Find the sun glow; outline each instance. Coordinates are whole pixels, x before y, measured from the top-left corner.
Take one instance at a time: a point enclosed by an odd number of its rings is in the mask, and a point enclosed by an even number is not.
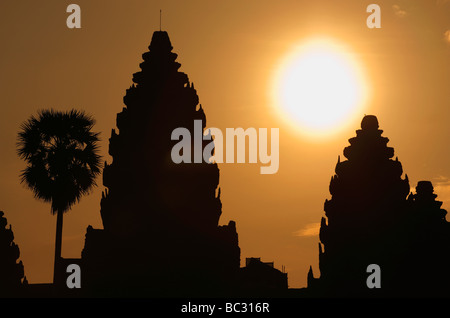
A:
[[[282,60],[275,76],[272,92],[273,103],[278,113],[291,125],[304,134],[315,137],[324,137],[337,132],[355,119],[362,117],[368,93],[368,89],[361,68],[356,59],[345,47],[327,39],[317,39],[307,42],[297,47]]]

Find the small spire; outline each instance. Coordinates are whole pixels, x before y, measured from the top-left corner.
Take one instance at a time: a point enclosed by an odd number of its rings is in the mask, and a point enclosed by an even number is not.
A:
[[[307,287],[313,287],[315,279],[314,276],[312,268],[312,266],[310,266],[307,277]]]
[[[312,267],[311,264],[308,272],[308,280],[309,284],[313,279],[314,281],[314,276]]]
[[[162,11],[160,8],[160,31],[161,31],[162,17]]]

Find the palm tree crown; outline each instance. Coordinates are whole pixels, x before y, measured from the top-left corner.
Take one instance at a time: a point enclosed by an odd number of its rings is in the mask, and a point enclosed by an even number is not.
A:
[[[33,116],[22,124],[18,137],[18,155],[28,163],[21,175],[21,181],[34,192],[35,197],[46,202],[51,202],[52,213],[63,212],[67,211],[86,194],[96,185],[95,178],[100,172],[100,157],[98,153],[98,133],[90,132],[96,121],[81,111],[73,110],[66,112],[60,112],[52,110],[39,111],[37,118]]]

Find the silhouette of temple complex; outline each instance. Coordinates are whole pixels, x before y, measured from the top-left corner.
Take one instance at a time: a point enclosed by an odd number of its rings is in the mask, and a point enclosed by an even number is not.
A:
[[[387,146],[388,138],[383,137],[376,116],[368,115],[363,118],[360,130],[356,131],[357,136],[349,139],[350,145],[344,149],[344,156],[348,159],[341,162],[339,157],[329,188],[332,198],[324,202],[325,217],[321,221],[319,251],[319,261],[320,277],[315,279],[311,267],[308,276],[308,291],[313,295],[332,296],[448,296],[450,279],[448,270],[450,263],[450,225],[445,219],[446,211],[440,208],[443,202],[436,201],[432,183],[424,180],[418,183],[415,194],[410,193],[408,177],[402,178],[402,166],[398,159],[393,160],[394,152],[393,148]],[[368,288],[366,281],[370,274],[366,268],[371,264],[378,264],[381,270],[381,288]]]
[[[217,225],[222,212],[219,183],[219,170],[216,163],[185,163],[175,164],[171,159],[171,150],[178,140],[171,140],[172,131],[179,127],[186,127],[194,137],[194,120],[202,120],[202,129],[206,124],[206,118],[193,84],[189,80],[187,75],[178,71],[180,64],[176,62],[177,54],[172,52],[172,47],[167,31],[156,31],[153,35],[148,52],[144,53],[140,71],[133,75],[133,85],[127,90],[123,101],[126,106],[117,116],[117,132],[113,128],[109,142],[109,153],[113,159],[110,164],[105,163],[103,174],[103,183],[106,188],[101,198],[101,214],[103,229],[88,227],[82,257],[84,287],[96,295],[156,295],[161,296],[194,295],[215,295],[235,289],[240,267],[240,249],[234,220],[223,226]],[[210,142],[203,141],[202,149]]]
[[[287,274],[274,268],[273,263],[264,263],[258,258],[248,258],[244,268],[240,268],[240,250],[235,221],[219,226],[222,209],[219,184],[219,170],[216,163],[195,162],[195,151],[190,152],[191,163],[174,163],[171,158],[172,148],[180,141],[171,139],[175,128],[185,128],[195,137],[194,121],[201,120],[203,133],[206,125],[206,117],[194,87],[187,75],[181,72],[167,32],[158,30],[153,35],[148,51],[142,55],[143,61],[123,99],[125,106],[116,119],[117,131],[113,129],[108,143],[112,162],[103,166],[103,183],[105,187],[100,204],[103,229],[87,228],[81,259],[61,259],[57,268],[55,284],[26,284],[22,262],[17,263],[20,249],[13,243],[12,230],[6,228],[6,220],[0,211],[0,290],[3,286],[9,296],[16,289],[26,296],[84,297],[95,296],[155,296],[159,297],[174,296],[308,296],[370,297],[375,296],[450,296],[450,224],[430,181],[420,181],[412,194],[407,174],[404,178],[402,165],[394,155],[394,149],[387,146],[389,139],[382,136],[376,116],[365,116],[355,137],[349,139],[350,145],[344,149],[345,161],[338,160],[329,187],[331,199],[325,201],[319,237],[319,262],[320,276],[316,278],[310,267],[307,289],[288,292]],[[77,291],[69,290],[65,284],[68,264],[79,264],[82,270],[82,289]],[[381,268],[381,288],[369,288],[367,267],[373,263]],[[191,149],[209,147],[211,140],[202,140],[199,144],[192,138]]]

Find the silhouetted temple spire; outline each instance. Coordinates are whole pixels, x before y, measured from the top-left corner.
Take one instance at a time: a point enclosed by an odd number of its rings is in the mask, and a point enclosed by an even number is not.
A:
[[[179,71],[180,65],[176,60],[178,54],[172,53],[172,44],[166,31],[155,31],[148,51],[142,55],[143,61],[140,65],[141,70],[133,75],[133,85],[127,89],[123,100],[126,106],[117,116],[117,130],[112,130],[109,147],[109,153],[113,159],[111,163],[105,163],[103,182],[106,188],[101,200],[101,214],[104,230],[88,229],[83,254],[88,270],[88,280],[100,286],[98,274],[101,270],[100,264],[112,258],[120,260],[110,274],[113,281],[114,270],[121,273],[124,287],[131,282],[151,292],[173,294],[191,291],[196,288],[204,292],[211,288],[225,291],[233,281],[240,265],[240,252],[235,224],[231,222],[226,226],[218,226],[222,210],[220,195],[216,195],[219,181],[219,169],[216,163],[174,163],[171,159],[171,150],[178,141],[171,139],[172,130],[180,127],[187,128],[194,137],[194,120],[202,120],[202,130],[206,126],[204,109],[199,104],[197,92],[185,73]],[[202,141],[202,147],[206,146],[211,141]],[[100,273],[108,280],[107,273]],[[128,286],[134,290],[136,286]]]
[[[349,139],[350,146],[344,148],[344,156],[348,159],[343,161],[338,160],[335,170],[336,174],[331,178],[329,189],[332,196],[331,200],[326,200],[324,206],[326,218],[322,218],[319,238],[324,247],[319,256],[320,260],[319,266],[321,273],[320,282],[325,290],[341,294],[343,286],[351,291],[368,289],[365,284],[366,269],[369,264],[376,263],[384,263],[384,244],[395,246],[379,236],[380,232],[393,234],[396,232],[395,223],[405,215],[401,212],[404,208],[409,190],[408,180],[401,178],[403,171],[400,162],[392,160],[394,153],[393,148],[387,146],[389,139],[382,136],[376,116],[368,115],[363,118],[360,129],[356,131],[356,137]]]
[[[178,56],[174,53],[171,53],[171,52],[173,48],[167,32],[165,31],[155,31],[153,34],[151,42],[149,46],[150,51],[154,54],[156,54],[160,52],[166,53],[170,53],[170,56]],[[150,54],[144,54],[143,57],[145,62],[147,60],[144,58]]]
[[[336,174],[332,176],[329,189],[332,196],[331,200],[325,200],[324,208],[326,217],[321,220],[319,251],[320,278],[314,278],[311,269],[308,275],[308,288],[321,295],[336,296],[360,296],[381,295],[385,296],[428,295],[449,295],[448,285],[450,278],[447,268],[450,264],[450,256],[445,252],[450,242],[450,231],[449,224],[445,219],[446,211],[441,209],[442,202],[436,201],[431,182],[425,181],[419,182],[416,188],[417,194],[408,195],[410,191],[408,175],[402,178],[403,170],[398,158],[391,159],[394,155],[394,149],[387,146],[388,138],[383,137],[376,116],[369,115],[364,117],[361,123],[361,129],[356,131],[357,136],[349,139],[350,145],[344,149],[345,162],[338,160],[335,170]],[[371,264],[377,264],[381,267],[382,289],[369,289],[365,282],[368,276],[367,267]],[[429,278],[433,271],[437,274],[437,278]]]

